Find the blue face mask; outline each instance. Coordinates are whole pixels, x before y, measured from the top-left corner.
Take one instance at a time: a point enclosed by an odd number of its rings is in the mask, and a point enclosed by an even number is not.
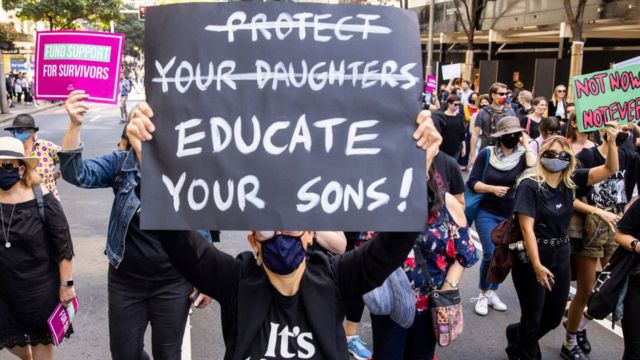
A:
[[[31,134],[29,129],[14,129],[16,130],[12,130],[12,133],[13,137],[19,140],[24,143],[24,142],[28,140]]]
[[[277,234],[272,238],[261,243],[262,245],[262,258],[266,267],[273,272],[280,275],[288,275],[295,271],[305,258],[306,253],[302,245],[301,237],[299,237],[281,234]]]

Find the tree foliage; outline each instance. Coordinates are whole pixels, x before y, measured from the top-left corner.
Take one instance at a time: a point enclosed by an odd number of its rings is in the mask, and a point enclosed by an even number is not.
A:
[[[116,24],[115,30],[116,32],[125,34],[126,38],[125,47],[125,55],[128,55],[136,57],[140,55],[144,52],[144,22],[139,20],[136,14],[125,14],[122,20]]]
[[[3,50],[10,50],[14,48],[14,41],[17,40],[17,33],[13,23],[0,23],[0,48]]]
[[[40,21],[48,23],[51,30],[64,29],[77,29],[80,25],[80,21],[84,20],[98,29],[105,29],[109,26],[109,22],[113,20],[119,20],[121,17],[119,10],[122,4],[122,0],[5,0],[3,3],[6,10],[19,9],[18,16],[23,19],[31,20],[35,22]]]

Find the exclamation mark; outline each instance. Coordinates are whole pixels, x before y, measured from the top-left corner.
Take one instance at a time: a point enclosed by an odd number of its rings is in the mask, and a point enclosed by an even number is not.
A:
[[[413,168],[409,168],[405,170],[401,184],[400,195],[399,195],[401,199],[406,199],[409,195],[412,183],[413,173]],[[400,212],[404,212],[406,209],[406,201],[402,201],[397,207]]]

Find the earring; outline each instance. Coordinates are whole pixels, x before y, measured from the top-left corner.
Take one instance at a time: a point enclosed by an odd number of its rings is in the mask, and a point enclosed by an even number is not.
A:
[[[259,266],[263,265],[262,264],[262,262],[259,256],[259,253],[257,253],[254,257],[256,261],[256,264]]]

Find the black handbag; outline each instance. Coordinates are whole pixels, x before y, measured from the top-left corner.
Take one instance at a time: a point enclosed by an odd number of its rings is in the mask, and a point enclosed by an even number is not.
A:
[[[417,244],[414,248],[414,254],[417,264],[420,265],[423,276],[430,289],[429,296],[429,307],[431,311],[433,328],[438,345],[442,347],[448,346],[462,334],[463,330],[463,317],[461,299],[459,289],[443,290],[436,289],[429,271],[426,265],[426,262]]]

